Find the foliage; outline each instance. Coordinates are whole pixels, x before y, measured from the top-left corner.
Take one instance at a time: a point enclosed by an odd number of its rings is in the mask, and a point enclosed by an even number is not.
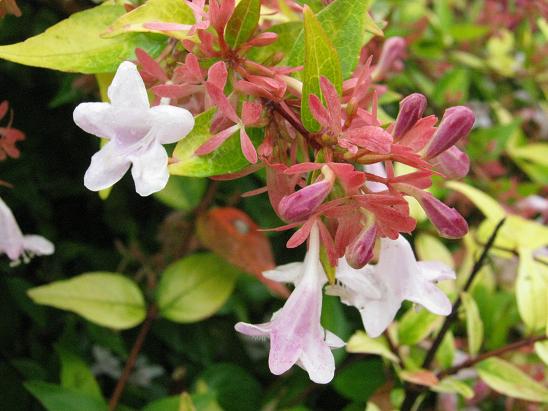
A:
[[[0,196],[14,213],[13,223],[0,213],[0,291],[4,313],[0,322],[3,409],[162,411],[310,410],[443,409],[542,409],[548,401],[546,378],[548,319],[548,200],[548,117],[547,10],[542,1],[444,0],[406,2],[391,0],[134,1],[17,3],[0,1]],[[72,124],[74,106],[83,101],[113,101],[109,86],[122,61],[135,62],[153,108],[172,105],[189,111],[194,118],[192,130],[165,144],[169,182],[147,199],[135,194],[130,176],[96,194],[85,189],[81,180],[99,144]],[[374,336],[364,318],[386,284],[369,283],[363,301],[350,293],[352,284],[341,274],[340,259],[383,275],[382,241],[405,234],[420,260],[408,278],[436,276],[421,284],[431,297],[446,298],[455,308],[445,317],[403,286],[404,303],[382,335]],[[305,346],[295,367],[279,376],[269,373],[275,365],[274,341],[281,325],[295,323],[312,312],[321,319],[319,347],[334,348],[335,376],[324,385],[315,383]],[[329,282],[318,305],[297,304],[289,316],[283,300],[312,278],[308,267],[295,277],[295,266],[282,266],[313,255],[315,237],[322,243],[316,272],[327,271]],[[458,136],[443,127],[451,107],[463,105],[474,113],[475,125]],[[22,246],[27,233],[37,233],[55,243],[55,254]],[[439,153],[429,156],[443,131],[456,161],[452,163]],[[410,98],[418,92],[428,96],[428,105],[414,119]],[[407,115],[423,125],[413,133],[397,135]],[[113,123],[135,130],[144,119],[138,116],[125,123],[123,109]],[[15,233],[21,245],[13,259],[5,233]],[[402,280],[409,264],[403,259],[389,263]],[[432,275],[422,261],[446,267]],[[386,177],[368,167],[383,163]],[[423,113],[445,118],[436,126]],[[101,148],[116,139],[105,133]],[[370,183],[389,185],[380,194]],[[240,335],[234,328],[257,327]],[[340,349],[331,333],[347,343]]]

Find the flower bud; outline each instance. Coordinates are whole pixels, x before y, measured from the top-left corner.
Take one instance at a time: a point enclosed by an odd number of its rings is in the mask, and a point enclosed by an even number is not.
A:
[[[378,64],[376,66],[372,75],[373,80],[378,81],[385,77],[388,72],[392,69],[396,61],[402,57],[405,51],[406,45],[405,39],[401,37],[391,37],[384,43],[379,60]]]
[[[345,256],[348,263],[353,269],[359,269],[366,265],[372,258],[376,237],[376,226],[373,221],[366,227],[364,227],[351,243],[346,247]]]
[[[436,157],[432,159],[431,163],[437,171],[441,172],[446,178],[453,179],[462,178],[468,174],[470,166],[470,160],[467,154],[458,149],[456,146],[452,146],[447,150],[443,152]]]
[[[276,33],[270,32],[265,32],[256,36],[252,39],[248,41],[249,46],[253,46],[260,47],[269,45],[273,43],[278,39],[278,35]]]
[[[427,101],[425,96],[419,93],[414,93],[409,95],[402,100],[399,105],[400,109],[397,117],[393,133],[394,140],[401,137],[421,118],[427,104]]]
[[[443,237],[453,239],[463,237],[468,231],[468,225],[466,221],[459,213],[456,209],[449,207],[429,193],[422,190],[420,196],[416,197],[429,219],[436,228],[439,234]]]
[[[322,203],[330,192],[332,188],[334,180],[334,174],[327,166],[323,166],[322,171],[325,177],[323,180],[316,182],[282,198],[278,205],[278,210],[280,217],[289,222],[301,221],[309,217]]]
[[[474,123],[475,119],[474,113],[468,108],[464,106],[456,106],[450,108],[445,111],[440,124],[430,142],[426,151],[426,158],[429,159],[437,156],[452,146],[458,141],[469,133]]]

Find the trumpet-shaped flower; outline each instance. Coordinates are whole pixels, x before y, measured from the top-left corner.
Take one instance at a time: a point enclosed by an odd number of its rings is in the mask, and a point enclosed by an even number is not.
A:
[[[18,264],[21,260],[28,262],[30,258],[36,255],[51,255],[54,251],[54,246],[50,241],[39,235],[23,235],[9,207],[0,198],[0,254],[5,253],[12,261],[14,265]]]
[[[108,90],[108,95],[111,103],[83,103],[77,106],[73,115],[76,124],[86,132],[111,140],[100,151],[93,155],[91,163],[84,177],[84,186],[93,191],[98,191],[109,187],[118,182],[132,165],[132,173],[137,192],[143,197],[164,189],[169,177],[167,152],[162,145],[176,142],[188,134],[194,126],[194,118],[190,112],[182,108],[169,105],[150,107],[145,85],[134,64],[126,61],[120,65]]]
[[[433,313],[440,315],[448,315],[451,311],[451,304],[446,295],[435,286],[436,281],[455,278],[455,273],[446,265],[436,262],[417,262],[410,245],[404,237],[400,236],[395,240],[381,238],[381,248],[379,261],[377,265],[368,265],[361,269],[357,270],[350,267],[344,258],[340,258],[336,273],[337,285],[327,287],[327,294],[340,296],[342,303],[356,307],[360,312],[365,329],[371,337],[377,337],[385,330],[394,318],[404,300],[408,300],[423,306]]]
[[[269,367],[272,373],[279,375],[290,369],[295,363],[307,371],[312,381],[322,384],[328,383],[334,376],[335,364],[331,349],[341,347],[345,344],[341,339],[321,326],[320,321],[322,298],[322,288],[326,281],[326,276],[320,263],[319,256],[319,229],[315,224],[311,231],[309,249],[303,263],[293,263],[281,266],[275,269],[264,273],[265,277],[282,282],[293,282],[296,287],[286,302],[283,308],[274,314],[270,322],[258,324],[237,323],[235,327],[237,331],[250,336],[270,336]]]

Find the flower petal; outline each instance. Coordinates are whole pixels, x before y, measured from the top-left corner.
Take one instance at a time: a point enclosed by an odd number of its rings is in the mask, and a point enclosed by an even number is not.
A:
[[[278,266],[274,269],[263,272],[263,276],[267,278],[278,282],[291,283],[295,284],[299,281],[303,274],[303,263],[299,262],[290,263]]]
[[[240,127],[240,143],[242,152],[247,160],[248,161],[253,164],[257,163],[258,158],[256,150],[247,133],[244,127]]]
[[[147,196],[155,192],[162,190],[166,185],[169,179],[168,164],[168,156],[166,151],[162,145],[153,140],[148,146],[144,147],[129,157],[133,165],[131,170],[137,193],[143,196]]]
[[[324,340],[327,345],[332,348],[341,348],[345,346],[346,344],[342,339],[332,332],[328,330],[325,330],[325,336]]]
[[[309,337],[300,357],[300,362],[309,375],[310,379],[314,382],[320,384],[327,384],[334,378],[335,365],[334,358],[328,345],[323,341],[310,338]]]
[[[449,315],[452,310],[451,302],[445,294],[433,284],[427,281],[416,283],[413,288],[406,298],[411,301],[421,305],[433,313],[440,315]]]
[[[419,261],[418,265],[424,279],[431,281],[453,280],[456,278],[456,274],[452,268],[445,264],[437,261]]]
[[[150,108],[150,110],[152,131],[157,139],[161,144],[170,144],[178,141],[187,135],[193,128],[195,123],[194,118],[190,112],[183,108],[170,105],[161,105]]]
[[[130,166],[130,162],[116,141],[112,141],[107,143],[104,147],[92,156],[91,163],[84,176],[84,184],[87,189],[94,191],[98,191],[110,187],[121,179]]]
[[[259,324],[251,324],[243,322],[238,322],[235,326],[235,330],[245,335],[257,337],[269,336],[271,328],[271,322]]]
[[[115,117],[113,112],[112,107],[109,103],[80,103],[75,109],[73,113],[73,119],[76,124],[77,125],[86,132],[103,138],[111,138],[115,136],[114,130],[111,126]]]
[[[136,65],[128,61],[124,61],[119,66],[111,84],[108,89],[108,96],[113,106],[131,108],[145,110],[149,108],[149,102],[148,97],[144,83],[137,69]]]
[[[371,300],[366,303],[364,309],[361,309],[360,312],[365,329],[368,335],[373,338],[377,337],[382,334],[394,319],[401,305],[401,299],[396,298],[393,294],[386,294],[382,300]]]
[[[23,247],[23,236],[21,231],[10,208],[5,204],[0,197],[0,253],[4,251],[11,260],[16,260],[22,251]]]
[[[29,251],[35,255],[48,255],[53,254],[55,249],[54,245],[50,241],[43,237],[38,235],[25,235],[23,239],[23,243],[24,249]]]

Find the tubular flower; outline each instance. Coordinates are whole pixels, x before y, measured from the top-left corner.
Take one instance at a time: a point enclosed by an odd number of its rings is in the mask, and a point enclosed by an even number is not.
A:
[[[340,348],[345,344],[341,339],[321,326],[320,321],[322,298],[322,288],[327,280],[319,259],[319,229],[315,224],[311,229],[309,249],[303,263],[293,263],[280,266],[273,270],[264,273],[265,277],[281,282],[290,282],[295,284],[295,288],[282,309],[275,313],[270,322],[254,325],[241,322],[236,324],[235,329],[244,334],[252,336],[270,336],[269,368],[273,374],[279,375],[290,369],[295,363],[307,371],[312,381],[321,384],[329,383],[334,376],[335,364],[330,348]]]
[[[39,235],[23,235],[10,209],[0,197],[0,254],[4,253],[12,260],[12,264],[17,265],[21,260],[26,263],[34,256],[47,255],[53,254],[54,250],[54,246],[50,241]]]
[[[182,108],[169,105],[150,107],[145,86],[134,64],[126,61],[120,65],[108,90],[108,95],[111,103],[83,103],[77,106],[73,115],[76,124],[86,132],[111,140],[100,151],[93,155],[90,165],[84,177],[84,186],[93,191],[98,191],[109,187],[118,182],[132,165],[132,174],[137,192],[142,196],[147,196],[164,188],[169,178],[167,153],[162,144],[174,143],[188,134],[194,126],[194,118],[190,112]]]
[[[436,281],[455,278],[455,273],[446,265],[436,262],[417,262],[410,245],[404,237],[400,236],[395,240],[381,238],[381,248],[379,261],[377,265],[368,265],[361,269],[356,270],[349,266],[345,259],[341,257],[336,273],[337,285],[327,287],[327,294],[339,296],[343,303],[356,307],[360,312],[365,329],[371,337],[377,337],[385,330],[392,321],[404,300],[408,300],[423,306],[433,313],[440,315],[448,315],[451,311],[451,304],[446,295],[435,286]]]

